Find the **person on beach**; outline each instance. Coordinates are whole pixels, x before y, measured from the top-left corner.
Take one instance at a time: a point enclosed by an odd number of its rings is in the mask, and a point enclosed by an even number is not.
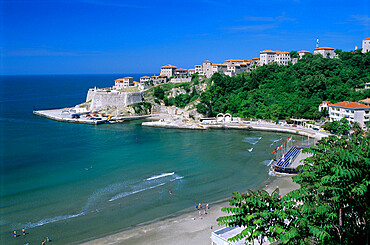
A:
[[[198,207],[199,207],[200,210],[201,208],[201,204],[200,202]]]
[[[23,236],[27,235],[25,233],[25,229],[23,227],[22,232]]]
[[[50,241],[49,237],[46,237],[46,241],[49,242],[50,242]]]
[[[41,244],[41,245],[45,245],[46,241],[45,239]]]
[[[172,191],[170,189],[169,192],[170,196],[172,193]]]
[[[13,231],[14,237],[15,239],[17,236],[17,234],[15,230]]]
[[[206,210],[208,210],[208,206],[209,207],[207,202],[206,206]]]
[[[206,209],[205,211],[204,209],[204,215],[208,214],[207,213]]]
[[[200,210],[199,212],[199,216],[201,216],[202,215]]]
[[[196,204],[196,209],[199,210],[199,206],[197,205]]]

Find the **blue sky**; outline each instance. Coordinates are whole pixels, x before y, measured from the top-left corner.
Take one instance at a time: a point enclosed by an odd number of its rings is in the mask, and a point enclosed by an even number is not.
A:
[[[151,0],[147,1],[85,0],[0,0],[0,50],[1,54],[0,74],[76,74],[99,73],[159,73],[161,66],[169,63],[184,68],[191,68],[207,59],[217,63],[230,58],[243,59],[258,57],[261,50],[268,49],[289,51],[303,49],[313,52],[318,37],[320,41],[320,46],[327,46],[348,51],[362,45],[362,39],[370,37],[370,0],[337,1],[274,0],[270,1],[252,0],[201,0],[167,1]]]

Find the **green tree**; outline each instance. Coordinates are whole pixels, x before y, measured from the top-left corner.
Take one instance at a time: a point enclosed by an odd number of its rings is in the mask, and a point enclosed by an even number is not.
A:
[[[230,201],[231,207],[221,209],[231,215],[218,218],[219,223],[234,226],[251,226],[245,228],[242,233],[229,240],[235,241],[244,238],[249,241],[260,235],[268,237],[270,241],[280,240],[284,244],[366,244],[369,238],[370,202],[370,196],[368,192],[370,183],[370,138],[351,136],[353,137],[344,136],[340,137],[332,136],[324,138],[315,146],[305,151],[314,155],[305,159],[304,164],[297,168],[300,172],[297,176],[293,177],[293,181],[300,184],[300,188],[289,193],[282,198],[276,197],[277,190],[270,196],[260,192],[244,195],[236,192]]]
[[[153,94],[156,98],[160,99],[164,99],[164,91],[161,86],[157,86],[159,87],[154,87],[154,91]]]

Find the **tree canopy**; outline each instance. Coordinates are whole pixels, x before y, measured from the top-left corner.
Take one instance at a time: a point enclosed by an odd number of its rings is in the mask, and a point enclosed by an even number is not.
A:
[[[230,201],[230,207],[225,207],[221,209],[230,215],[218,218],[219,224],[225,224],[231,226],[244,226],[245,230],[230,240],[238,240],[245,238],[248,242],[265,235],[271,241],[280,241],[285,244],[366,244],[369,238],[370,202],[369,188],[370,180],[370,138],[352,135],[339,137],[333,136],[323,138],[317,145],[305,150],[313,155],[304,160],[304,164],[297,168],[300,172],[297,176],[293,177],[293,181],[300,184],[300,188],[292,191],[283,197],[278,196],[279,190],[277,189],[270,195],[264,191],[249,191],[245,194],[234,193]]]

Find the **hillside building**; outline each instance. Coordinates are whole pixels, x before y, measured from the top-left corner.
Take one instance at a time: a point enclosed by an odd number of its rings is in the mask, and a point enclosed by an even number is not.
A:
[[[362,48],[362,53],[370,52],[370,37],[363,39]]]
[[[322,102],[319,106],[319,110],[318,108],[319,112],[320,112],[324,110],[328,110],[327,111],[329,110],[329,106],[333,104],[329,101],[322,101]]]
[[[175,71],[177,68],[178,67],[169,64],[168,65],[162,66],[161,69],[160,75],[164,75],[168,77],[168,78],[172,77],[175,73]]]
[[[299,59],[303,59],[302,58],[305,54],[310,53],[309,51],[301,50],[302,51],[298,51]]]
[[[179,68],[175,70],[175,77],[180,78],[184,78],[188,77],[188,72],[187,70],[182,68]]]
[[[227,71],[227,67],[229,67],[225,64],[217,64],[213,63],[212,66],[212,70],[213,74],[219,72],[226,73]]]
[[[191,76],[196,73],[195,69],[189,69],[188,72],[189,76]]]
[[[319,47],[314,49],[314,54],[320,54],[324,57],[322,58],[338,58],[337,54],[334,52],[334,48],[326,47]]]
[[[140,77],[140,83],[143,84],[146,82],[149,82],[150,81],[150,77],[148,76],[142,76],[144,77]]]
[[[123,77],[125,78],[120,78],[115,80],[115,84],[113,88],[113,89],[118,90],[122,89],[127,88],[134,85],[133,82],[133,77]]]
[[[289,61],[290,63],[291,61],[290,53],[285,51],[275,51],[275,58],[274,60],[277,64],[282,65],[288,65]]]
[[[253,58],[251,64],[251,66],[259,66],[261,62],[259,57],[255,57],[257,58]]]
[[[202,67],[203,75],[204,75],[208,78],[210,78],[213,74],[212,64],[211,61],[207,60],[203,62]]]
[[[228,66],[236,64],[244,63],[244,60],[234,59],[228,59],[230,60],[226,60],[222,63]]]
[[[260,52],[260,65],[269,64],[275,62],[280,65],[288,65],[288,63],[292,61],[290,55],[290,53],[285,51],[279,51],[265,50]]]
[[[260,51],[260,61],[259,65],[263,65],[272,63],[273,62],[274,62],[276,54],[276,52],[271,50],[263,50],[265,51]]]
[[[357,102],[343,101],[345,102],[340,102],[329,106],[329,113],[330,121],[337,121],[343,118],[345,118],[350,122],[358,122],[363,128],[370,119],[370,106],[365,105]]]

